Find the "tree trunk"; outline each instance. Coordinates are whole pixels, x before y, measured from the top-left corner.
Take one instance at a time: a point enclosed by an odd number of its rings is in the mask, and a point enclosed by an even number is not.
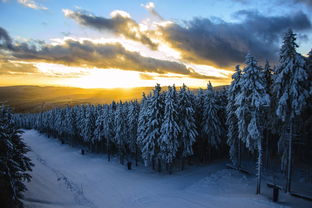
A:
[[[124,165],[124,155],[121,143],[119,146],[120,163],[123,165]]]
[[[265,160],[266,158],[265,162],[265,166],[268,170],[269,166],[269,154],[270,156],[269,149],[269,135],[268,137],[269,133],[268,135],[268,130],[266,130],[266,139],[265,137],[266,141],[265,151],[266,151],[265,155],[266,153]]]
[[[238,156],[238,160],[237,164],[238,168],[241,168],[241,143],[239,139],[238,140],[238,146],[237,144],[238,149],[237,152]]]
[[[153,156],[152,161],[152,169],[155,170],[155,158]]]
[[[286,192],[288,192],[288,194],[291,190],[291,185],[292,169],[292,140],[293,134],[292,136],[293,132],[292,134],[293,128],[293,121],[290,122],[289,136],[289,140],[288,145],[289,145],[288,154],[288,166],[287,177],[286,188]]]
[[[108,160],[109,162],[111,160],[110,153],[109,142],[109,138],[107,138],[107,148],[106,146],[107,150]]]
[[[262,168],[262,139],[259,139],[258,142],[257,147],[258,145],[258,154],[257,171],[257,185],[256,194],[260,194],[261,184]]]
[[[171,176],[172,172],[172,163],[168,164],[168,171]]]
[[[162,160],[158,159],[158,172],[161,173],[161,161]]]
[[[92,144],[93,143],[89,142],[89,151],[92,152]]]
[[[138,166],[138,148],[139,147],[135,146],[135,150],[136,148],[135,153],[135,165]]]
[[[102,138],[101,143],[102,144],[101,151],[103,154],[105,151],[105,147],[104,138]]]

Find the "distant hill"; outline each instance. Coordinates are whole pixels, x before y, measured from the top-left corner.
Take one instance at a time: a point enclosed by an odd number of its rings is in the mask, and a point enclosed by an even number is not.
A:
[[[88,89],[65,87],[50,87],[28,86],[14,86],[10,87],[0,87],[0,103],[4,103],[11,106],[14,112],[23,113],[34,112],[38,112],[50,109],[56,107],[60,107],[68,105],[72,106],[82,104],[103,104],[112,102],[114,100],[116,101],[123,100],[123,101],[135,99],[141,99],[143,92],[148,93],[152,89],[151,87],[123,89],[119,88],[109,89]]]
[[[136,99],[141,99],[143,92],[147,94],[154,88],[152,87],[126,88],[102,89],[87,89],[67,87],[35,86],[11,86],[9,87],[0,87],[0,103],[4,103],[12,107],[14,112],[21,113],[31,113],[44,111],[56,107],[62,107],[68,105],[70,106],[82,104],[105,104],[110,103],[114,100],[117,101],[121,100],[124,101]],[[222,87],[216,87],[217,90]]]

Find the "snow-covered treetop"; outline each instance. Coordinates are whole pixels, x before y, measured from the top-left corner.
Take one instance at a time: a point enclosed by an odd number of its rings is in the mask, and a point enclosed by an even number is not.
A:
[[[284,121],[287,119],[291,119],[300,114],[304,105],[305,105],[308,92],[304,83],[307,80],[308,76],[307,72],[305,68],[305,60],[300,54],[295,51],[298,46],[295,42],[296,36],[291,29],[285,34],[282,47],[280,53],[280,63],[275,72],[274,83],[273,91],[277,99],[277,108],[276,113],[279,118]]]
[[[283,40],[283,44],[281,48],[280,55],[281,63],[284,58],[289,57],[294,58],[294,57],[296,54],[296,49],[298,46],[295,41],[296,41],[296,34],[293,33],[292,29],[289,29],[285,34]]]
[[[241,77],[241,72],[240,65],[236,65],[235,69],[235,73],[233,73],[232,77],[233,81],[232,82],[238,79],[239,79],[240,75]]]

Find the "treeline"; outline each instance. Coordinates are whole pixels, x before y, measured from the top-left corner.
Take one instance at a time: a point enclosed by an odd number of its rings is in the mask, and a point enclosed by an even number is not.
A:
[[[8,107],[1,105],[0,108],[0,201],[1,207],[6,208],[22,208],[23,206],[22,197],[23,199],[23,192],[26,191],[25,181],[29,182],[31,178],[30,172],[33,165],[30,160],[26,155],[29,149],[22,140],[20,136],[21,132],[15,125],[13,119],[13,115]]]
[[[143,161],[145,165],[159,171],[166,170],[170,172],[177,168],[183,169],[185,164],[197,162],[204,162],[219,158],[227,157],[228,151],[231,160],[236,168],[240,169],[242,155],[246,153],[257,157],[257,194],[260,190],[263,161],[279,153],[281,160],[281,168],[287,177],[287,190],[290,191],[293,159],[293,154],[312,167],[311,161],[306,159],[312,156],[311,148],[312,106],[312,68],[312,51],[307,58],[296,52],[296,36],[290,29],[284,37],[280,53],[280,62],[272,68],[268,62],[263,67],[258,65],[256,60],[252,55],[247,55],[245,65],[243,69],[237,66],[230,86],[226,89],[216,91],[209,82],[207,90],[190,91],[184,84],[178,91],[175,86],[170,86],[164,92],[158,84],[149,95],[144,95],[141,102],[134,101],[128,102],[113,102],[109,105],[87,105],[55,109],[37,114],[16,114],[16,120],[22,128],[34,128],[49,135],[73,142],[77,142],[89,146],[91,151],[107,153],[109,159],[112,154],[118,154],[122,164],[127,160]]]
[[[215,91],[209,82],[207,90],[199,90],[196,94],[190,90],[184,85],[178,90],[173,86],[169,86],[166,91],[162,91],[160,85],[156,85],[149,95],[144,95],[140,103],[136,101],[124,102],[113,102],[108,105],[84,105],[62,108],[56,108],[49,111],[36,114],[16,114],[16,120],[19,125],[24,128],[33,128],[50,136],[57,137],[72,144],[77,143],[87,146],[91,151],[98,152],[107,152],[109,161],[112,155],[118,154],[120,158],[120,163],[134,159],[137,163],[142,160],[146,166],[150,166],[154,169],[160,171],[164,168],[171,172],[173,167],[183,168],[185,162],[195,158],[203,162],[213,158],[212,153],[217,154],[216,149],[222,149],[223,153],[218,155],[221,157],[226,153],[226,127],[225,122],[226,90]]]

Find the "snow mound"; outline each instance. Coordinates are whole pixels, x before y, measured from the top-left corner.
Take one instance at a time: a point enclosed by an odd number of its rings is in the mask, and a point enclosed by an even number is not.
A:
[[[193,191],[210,194],[216,194],[233,193],[233,190],[237,190],[237,193],[244,193],[248,192],[248,178],[244,175],[235,170],[223,169],[206,177],[195,183],[188,188],[188,190]]]

